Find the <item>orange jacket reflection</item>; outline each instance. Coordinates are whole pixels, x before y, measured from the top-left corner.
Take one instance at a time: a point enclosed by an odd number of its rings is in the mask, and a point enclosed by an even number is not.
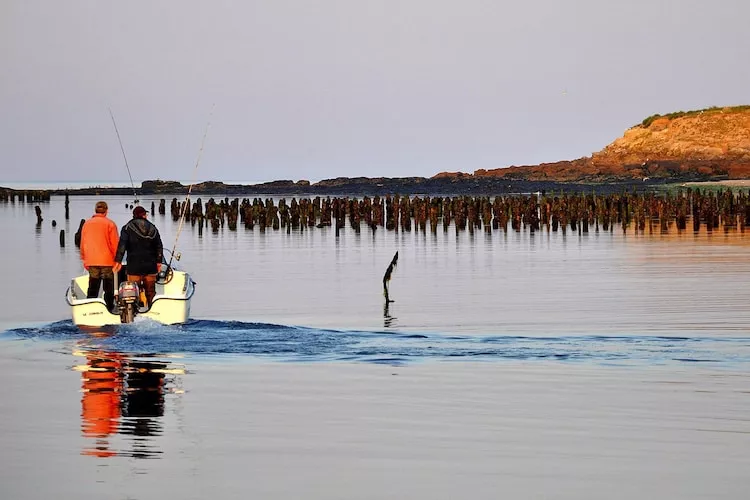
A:
[[[86,355],[88,369],[82,373],[83,380],[82,385],[82,432],[84,436],[101,439],[117,432],[119,421],[121,415],[120,398],[123,388],[123,359],[121,355],[114,353],[92,352]],[[94,450],[87,450],[85,454],[100,456],[111,456],[116,453],[105,448],[98,447]]]

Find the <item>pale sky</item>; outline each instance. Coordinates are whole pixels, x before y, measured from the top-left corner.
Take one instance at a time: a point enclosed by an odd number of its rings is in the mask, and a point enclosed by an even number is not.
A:
[[[750,3],[746,0],[529,0],[521,1],[481,0],[244,0],[0,0],[0,182],[126,180],[127,174],[108,109],[114,113],[134,179],[221,180],[225,181],[316,180],[341,176],[431,176],[439,172],[477,170],[578,158],[598,151],[648,115],[713,106],[750,104]],[[193,170],[213,104],[215,108],[200,166]]]

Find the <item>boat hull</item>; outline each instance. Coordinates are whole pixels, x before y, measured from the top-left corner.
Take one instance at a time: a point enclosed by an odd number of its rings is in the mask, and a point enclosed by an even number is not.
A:
[[[136,316],[153,320],[163,324],[178,324],[187,322],[189,318],[191,298],[195,290],[195,284],[187,273],[175,270],[169,284],[157,284],[155,296],[150,309],[138,312]],[[103,298],[86,298],[85,290],[88,286],[88,275],[83,275],[73,279],[70,286],[66,292],[66,299],[71,309],[72,321],[76,326],[97,327],[122,324],[119,314],[112,314],[107,308]]]

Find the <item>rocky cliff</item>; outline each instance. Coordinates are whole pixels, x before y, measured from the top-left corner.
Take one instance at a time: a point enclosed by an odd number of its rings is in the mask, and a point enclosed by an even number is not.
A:
[[[515,166],[490,170],[476,170],[473,177],[495,177],[533,181],[580,182],[612,182],[642,179],[655,179],[682,181],[691,180],[750,179],[750,106],[738,106],[729,108],[716,108],[651,116],[626,131],[623,136],[590,157],[531,166]],[[471,174],[441,173],[434,177],[459,177]]]
[[[495,194],[543,191],[618,192],[674,182],[738,179],[750,179],[750,105],[727,108],[716,108],[651,116],[626,131],[623,136],[590,157],[530,166],[515,166],[490,170],[478,170],[473,173],[440,173],[430,178],[416,177],[391,178],[341,177],[317,182],[282,180],[252,185],[235,185],[212,181],[196,184],[191,191],[196,195],[221,195],[244,196],[258,194],[287,195],[332,195],[437,194]],[[139,194],[150,195],[164,194],[181,195],[189,188],[177,181],[143,181]],[[87,188],[73,191],[69,194],[131,194],[129,188]],[[68,190],[56,190],[51,194],[65,194]]]

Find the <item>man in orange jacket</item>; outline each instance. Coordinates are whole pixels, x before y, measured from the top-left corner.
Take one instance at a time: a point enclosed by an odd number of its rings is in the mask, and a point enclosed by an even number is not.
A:
[[[104,301],[111,312],[114,308],[114,276],[113,272],[114,258],[119,243],[117,225],[107,217],[108,207],[106,202],[100,201],[95,204],[95,214],[84,223],[81,233],[80,253],[84,268],[89,271],[89,282],[87,294],[88,299],[98,297],[101,283],[104,287]]]

